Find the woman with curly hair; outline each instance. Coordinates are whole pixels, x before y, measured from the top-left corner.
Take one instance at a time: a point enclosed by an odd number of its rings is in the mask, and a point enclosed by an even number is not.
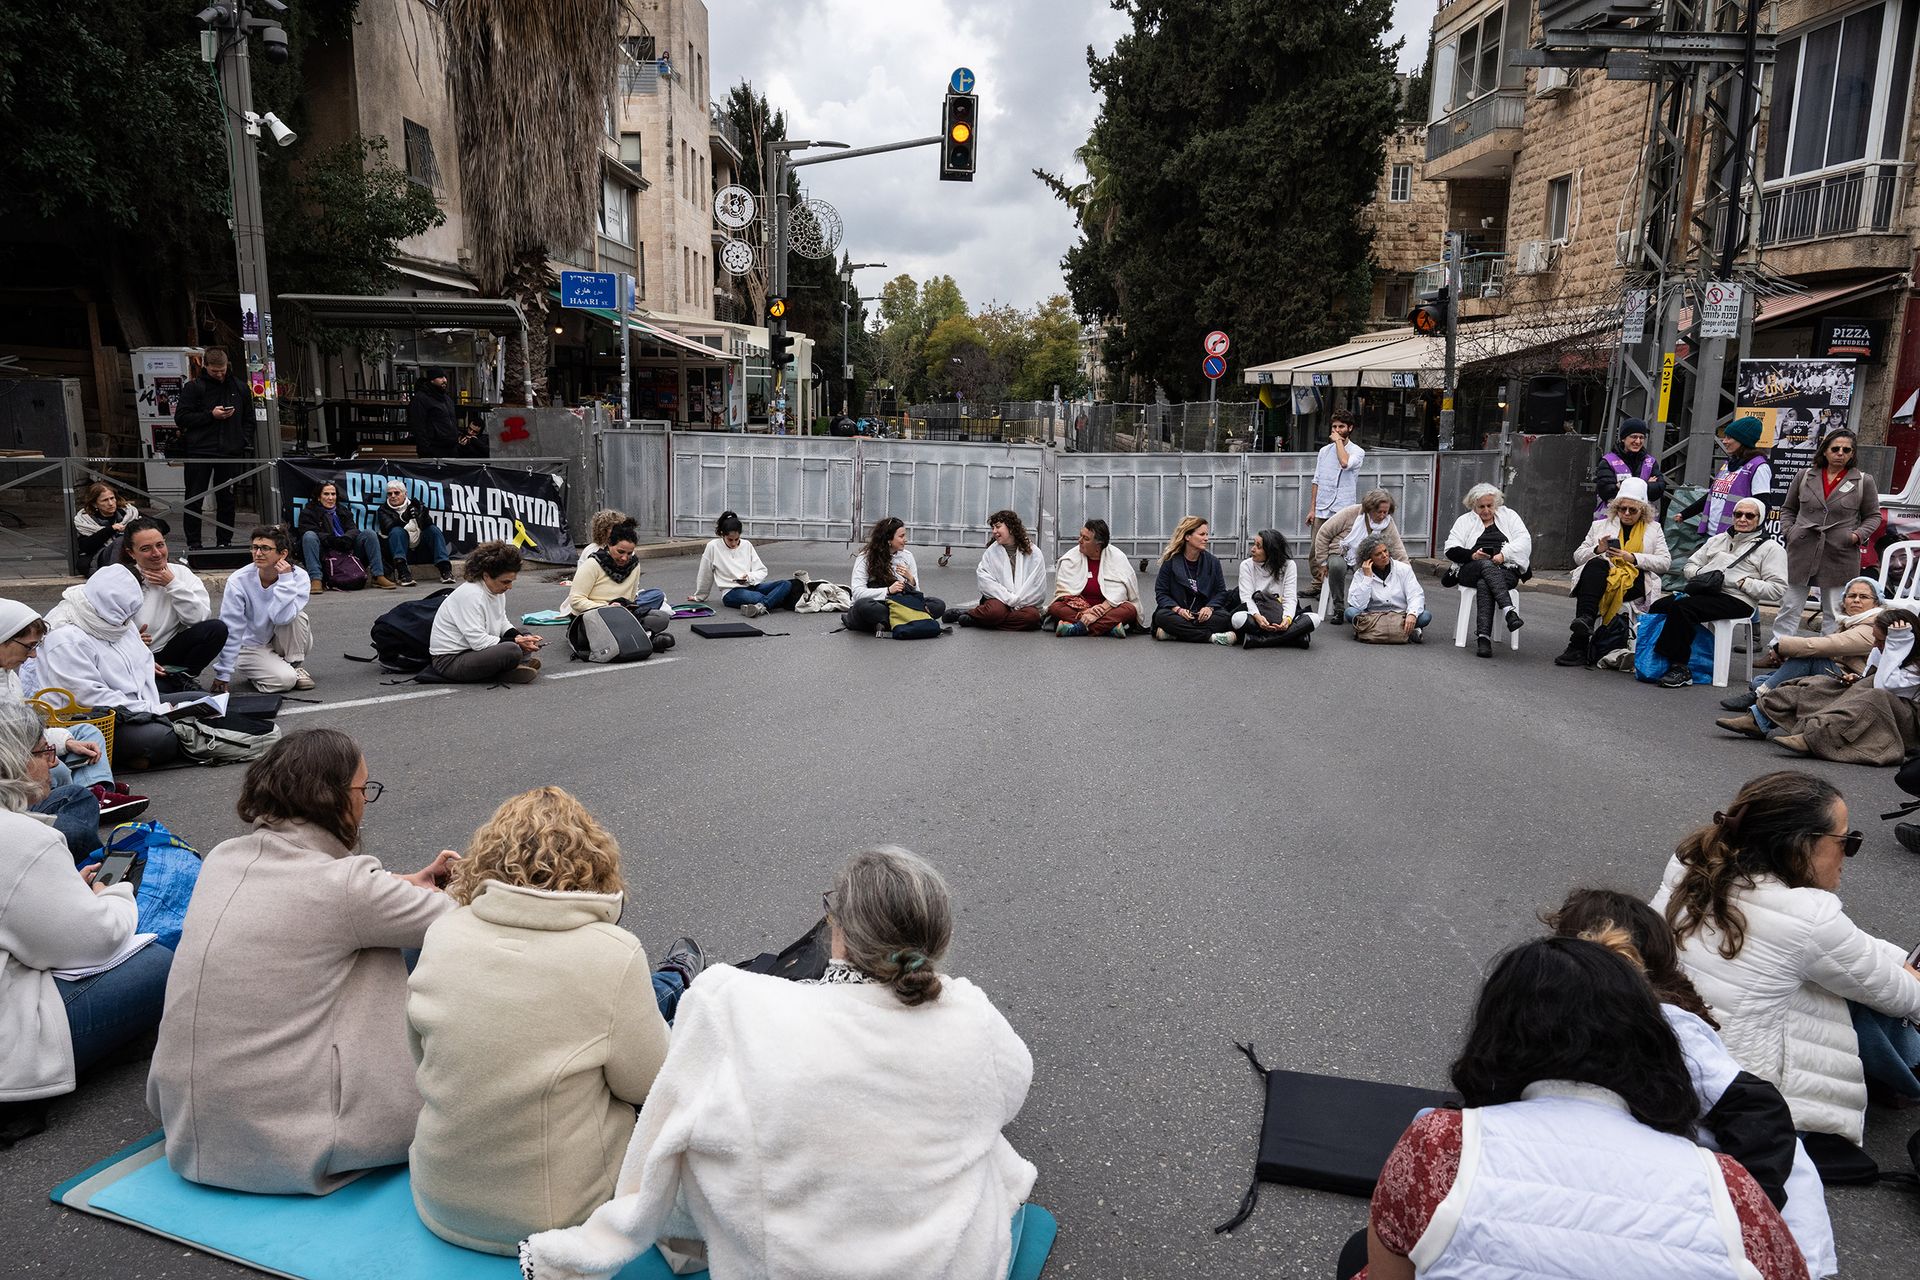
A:
[[[656,973],[638,939],[618,925],[625,903],[618,843],[569,792],[548,785],[508,799],[476,832],[447,889],[458,906],[430,928],[410,984],[406,1017],[423,1105],[410,1154],[412,1192],[421,1219],[436,1234],[462,1247],[509,1255],[532,1232],[576,1225],[612,1196],[620,1159],[669,1046],[667,1024],[682,991],[701,967],[700,951],[688,938],[677,941]]]
[[[1038,629],[1043,618],[1042,607],[1048,596],[1048,565],[1036,549],[1019,515],[1011,510],[999,510],[989,517],[991,539],[975,571],[981,594],[980,602],[969,610],[948,610],[942,621],[991,629],[1026,631]]]
[[[666,1062],[655,1080],[629,1147],[614,1198],[579,1227],[535,1235],[521,1245],[523,1275],[540,1280],[610,1277],[664,1233],[677,1205],[685,1206],[715,1276],[892,1276],[955,1280],[1005,1276],[1011,1249],[1009,1222],[1035,1181],[1036,1168],[1016,1153],[1001,1130],[1017,1116],[1031,1080],[1032,1059],[1021,1039],[978,986],[940,971],[954,934],[948,886],[930,863],[902,849],[877,846],[853,855],[825,895],[833,958],[822,981],[801,984],[719,965],[700,976],[700,994],[682,1009]]]
[[[1727,1049],[1744,1068],[1781,1089],[1799,1131],[1836,1135],[1857,1146],[1863,1140],[1867,1087],[1863,1045],[1888,1045],[1888,1066],[1905,1066],[1886,1083],[1920,1095],[1911,1067],[1920,1056],[1920,1038],[1898,1021],[1920,1017],[1920,973],[1906,964],[1906,949],[1862,931],[1847,916],[1836,893],[1846,858],[1857,852],[1864,837],[1849,828],[1848,803],[1833,784],[1805,773],[1781,770],[1743,785],[1728,809],[1684,839],[1667,865],[1654,905],[1673,928],[1683,966],[1719,1021]]]
[[[441,603],[434,621],[429,644],[432,670],[444,681],[466,683],[487,683],[500,680],[523,685],[538,677],[541,662],[534,656],[542,640],[509,624],[504,596],[513,586],[523,565],[519,550],[505,541],[481,542],[468,556],[463,567],[466,580]]]
[[[854,560],[851,577],[852,607],[846,612],[845,627],[849,632],[875,634],[891,628],[887,604],[890,597],[906,593],[920,593],[930,616],[940,619],[945,611],[944,600],[924,594],[914,557],[908,546],[908,530],[900,518],[888,516],[876,521],[862,550]]]

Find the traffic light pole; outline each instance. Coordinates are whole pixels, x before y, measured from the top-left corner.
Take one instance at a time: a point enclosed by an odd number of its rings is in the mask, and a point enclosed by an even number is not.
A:
[[[1438,430],[1439,437],[1452,447],[1456,413],[1458,312],[1463,276],[1461,259],[1464,252],[1464,235],[1457,231],[1448,231],[1446,239],[1446,271],[1448,304],[1446,310],[1444,336],[1443,395]]]

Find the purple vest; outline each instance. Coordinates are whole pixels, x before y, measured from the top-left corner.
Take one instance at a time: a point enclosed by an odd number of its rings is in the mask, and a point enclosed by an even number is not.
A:
[[[1704,536],[1715,536],[1730,527],[1732,506],[1742,498],[1752,496],[1754,475],[1768,460],[1764,453],[1755,452],[1740,463],[1737,469],[1732,470],[1724,463],[1712,482],[1697,530]]]
[[[1601,461],[1620,479],[1628,478],[1633,474],[1622,458],[1616,452],[1607,452]],[[1649,451],[1642,459],[1638,479],[1650,482],[1654,473],[1654,459]],[[1609,502],[1602,498],[1597,503],[1593,518],[1595,521],[1606,517]]]

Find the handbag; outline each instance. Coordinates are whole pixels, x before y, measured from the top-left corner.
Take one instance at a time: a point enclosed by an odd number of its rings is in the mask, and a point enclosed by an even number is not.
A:
[[[326,551],[322,557],[323,580],[335,590],[352,591],[363,589],[368,584],[368,575],[364,566],[350,553],[338,551]]]
[[[1405,626],[1407,613],[1398,611],[1362,612],[1356,616],[1352,624],[1356,639],[1364,643],[1379,644],[1406,644],[1410,640]]]
[[[1738,565],[1770,541],[1771,537],[1767,535],[1760,538],[1722,569],[1704,571],[1687,580],[1683,590],[1683,594],[1696,595],[1718,594],[1724,591],[1726,571]]]

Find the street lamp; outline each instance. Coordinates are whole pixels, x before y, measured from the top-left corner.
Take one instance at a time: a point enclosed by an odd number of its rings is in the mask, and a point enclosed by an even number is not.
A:
[[[843,295],[843,323],[842,327],[843,345],[843,413],[850,416],[851,380],[850,354],[848,332],[850,325],[851,302]],[[881,262],[849,263],[844,269],[844,278],[849,290],[852,290],[852,273],[858,270],[872,268],[886,268],[888,264]]]

